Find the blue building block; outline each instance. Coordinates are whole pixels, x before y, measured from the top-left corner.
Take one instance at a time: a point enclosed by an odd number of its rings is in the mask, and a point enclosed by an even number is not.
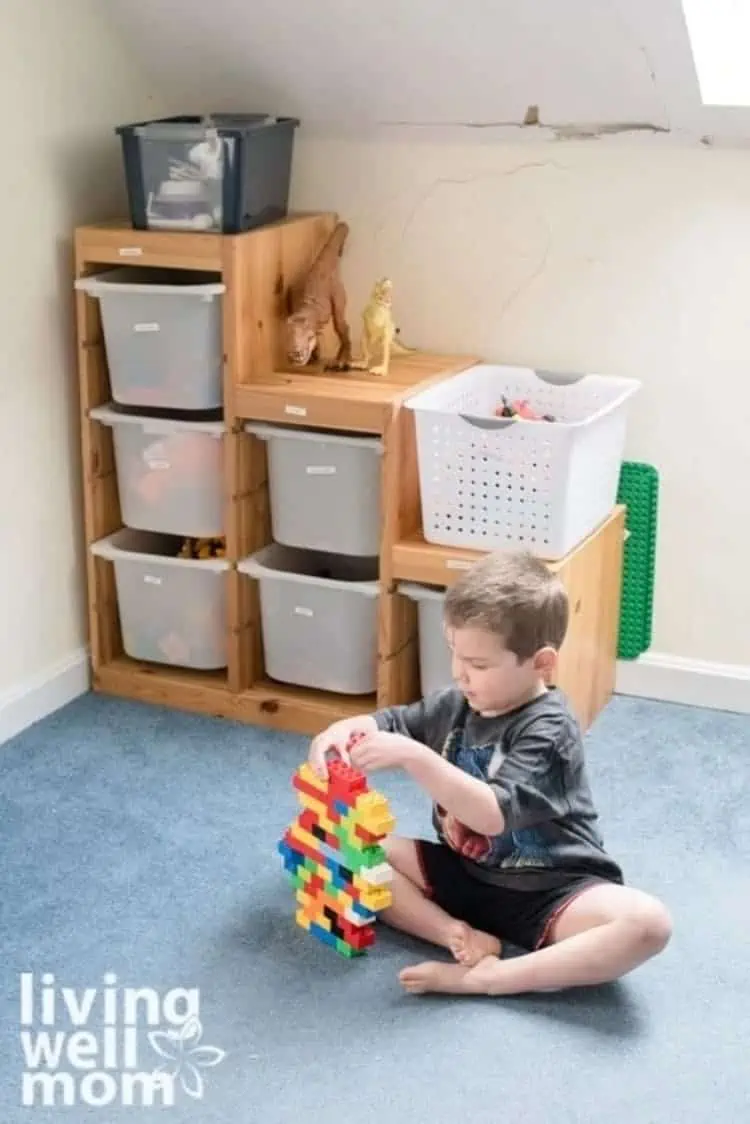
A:
[[[309,932],[322,942],[336,948],[336,943],[337,939],[334,934],[324,929],[313,922],[309,926]]]

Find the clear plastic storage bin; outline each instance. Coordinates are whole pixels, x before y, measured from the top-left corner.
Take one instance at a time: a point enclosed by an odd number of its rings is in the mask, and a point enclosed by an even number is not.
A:
[[[287,215],[295,131],[300,120],[261,113],[215,113],[204,117],[182,115],[120,126],[115,130],[121,139],[131,217],[135,229],[172,229],[237,233],[277,221]]]
[[[125,268],[112,270],[75,281],[76,288],[99,300],[113,400],[122,405],[171,410],[200,411],[219,409],[223,404],[223,340],[222,317],[224,284],[199,273],[150,269]]]
[[[289,548],[273,543],[237,564],[241,572],[259,581],[261,619],[265,667],[269,677],[280,682],[346,694],[370,694],[376,690],[377,676],[378,602],[378,559],[345,558]]]
[[[223,479],[224,475],[224,423],[151,418],[119,412],[111,407],[99,407],[90,410],[90,417],[112,428],[119,496],[123,524],[131,528],[193,537],[214,537],[224,535]]]
[[[397,584],[397,592],[415,602],[417,606],[419,663],[421,692],[424,696],[449,686],[453,685],[451,653],[443,631],[443,608],[446,590],[412,583],[402,582]]]
[[[480,364],[407,398],[404,405],[414,411],[415,419],[424,537],[430,543],[486,550],[525,548],[547,560],[560,559],[608,517],[614,507],[625,441],[629,401],[641,384],[633,379],[593,375],[565,375],[531,369]],[[495,415],[503,398],[526,399],[536,412],[555,416],[555,421],[507,419]]]
[[[382,443],[378,438],[253,423],[247,423],[246,430],[267,442],[272,533],[275,541],[284,545],[354,556],[377,556],[380,548]]]
[[[181,543],[181,539],[124,529],[92,544],[91,549],[94,554],[113,563],[123,645],[126,654],[132,658],[148,662],[202,670],[221,669],[227,665],[226,575],[230,567],[225,559],[192,560],[177,557]]]

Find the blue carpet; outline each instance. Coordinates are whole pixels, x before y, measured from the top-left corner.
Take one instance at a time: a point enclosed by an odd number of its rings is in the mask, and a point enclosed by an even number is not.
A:
[[[304,1124],[381,1124],[389,1113],[402,1124],[517,1121],[521,1124],[702,1124],[749,1119],[747,1065],[750,1019],[747,922],[750,905],[750,718],[618,697],[600,718],[589,738],[589,763],[607,843],[624,864],[628,880],[663,897],[675,919],[675,937],[664,955],[614,986],[544,996],[501,999],[406,996],[397,985],[397,971],[431,950],[380,925],[376,947],[365,960],[345,962],[293,924],[294,899],[274,844],[297,810],[289,777],[307,748],[300,737],[88,695],[15,738],[0,749],[2,853],[0,908],[0,1122],[104,1121]],[[199,988],[203,1044],[226,1052],[219,1065],[199,1070],[206,1080],[200,1101],[178,1086],[174,1107],[143,1107],[135,1087],[135,1106],[118,1107],[128,1094],[119,1062],[84,1052],[72,1059],[111,1076],[75,1087],[74,1108],[22,1108],[20,973],[32,973],[37,1034],[43,973],[53,974],[58,1010],[49,1031],[69,1031],[59,989],[99,988],[110,971],[122,987],[152,988],[158,999],[174,988]],[[428,804],[402,776],[380,773],[376,783],[391,798],[401,832],[429,831]],[[141,1021],[131,1033],[140,1070],[150,1072],[158,1062]],[[95,998],[90,1046],[104,1046],[100,1000]],[[108,1107],[86,1107],[91,1098],[115,1098]],[[60,1066],[81,1081],[90,1071]],[[122,1034],[121,1010],[110,1034]]]

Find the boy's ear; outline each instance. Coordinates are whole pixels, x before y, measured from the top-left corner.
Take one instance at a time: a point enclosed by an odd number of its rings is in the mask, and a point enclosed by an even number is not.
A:
[[[558,659],[558,655],[554,648],[548,646],[541,649],[537,652],[533,658],[535,671],[544,679],[545,683],[551,682],[555,673]]]

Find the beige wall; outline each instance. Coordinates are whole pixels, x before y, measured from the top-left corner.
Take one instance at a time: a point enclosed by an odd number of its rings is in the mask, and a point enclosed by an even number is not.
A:
[[[4,260],[0,326],[2,364],[0,424],[0,617],[4,642],[0,648],[0,701],[67,660],[84,642],[83,569],[73,339],[70,239],[74,224],[108,216],[122,207],[120,160],[114,125],[164,110],[164,105],[105,21],[104,6],[96,0],[67,0],[63,3],[40,3],[35,0],[3,0],[0,45],[0,95],[4,149],[0,239]]]
[[[750,666],[750,586],[745,573],[750,550],[750,155],[739,152],[601,143],[511,144],[362,143],[301,137],[295,163],[293,204],[298,207],[337,209],[354,227],[344,262],[354,324],[373,279],[384,272],[393,277],[395,310],[404,342],[424,347],[477,353],[488,360],[635,376],[644,387],[634,403],[626,456],[658,466],[662,488],[653,651],[690,659]]]

